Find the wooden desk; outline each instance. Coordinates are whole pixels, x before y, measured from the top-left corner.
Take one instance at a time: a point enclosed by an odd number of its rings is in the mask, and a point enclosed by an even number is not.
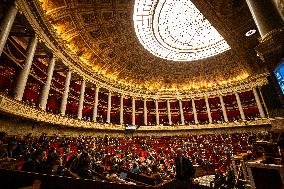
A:
[[[254,162],[247,162],[246,164],[250,181],[251,185],[253,189],[282,189],[284,186],[284,166],[282,165],[266,164]]]
[[[1,188],[17,189],[21,187],[32,186],[35,181],[38,181],[41,189],[57,189],[61,188],[74,189],[92,189],[96,188],[105,189],[144,189],[151,188],[155,189],[162,188],[171,188],[172,182],[173,181],[169,181],[156,186],[134,185],[114,183],[112,182],[100,181],[88,179],[73,178],[61,176],[41,174],[37,173],[10,170],[0,169],[0,174]]]

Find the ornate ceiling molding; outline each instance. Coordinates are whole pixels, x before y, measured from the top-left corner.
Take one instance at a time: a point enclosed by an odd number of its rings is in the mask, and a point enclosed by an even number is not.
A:
[[[263,75],[250,76],[242,66],[236,62],[233,64],[226,64],[229,59],[234,59],[237,57],[230,51],[226,52],[226,57],[222,55],[213,57],[212,59],[195,63],[187,67],[183,67],[183,64],[173,64],[165,62],[162,67],[157,67],[156,59],[151,58],[143,60],[136,59],[139,61],[143,61],[147,62],[145,69],[142,64],[131,64],[125,56],[129,53],[127,48],[119,59],[113,59],[107,63],[99,58],[95,58],[99,71],[94,70],[95,68],[87,62],[87,63],[76,53],[69,51],[70,47],[66,43],[68,42],[58,35],[59,31],[54,29],[54,23],[51,22],[46,14],[42,9],[42,4],[37,0],[28,1],[24,0],[17,0],[17,5],[34,29],[41,40],[54,52],[55,56],[62,60],[65,65],[96,85],[111,91],[129,96],[135,96],[143,98],[153,98],[158,96],[158,98],[198,98],[204,96],[204,92],[212,95],[230,93],[237,90],[247,90],[254,83],[259,83],[258,78],[265,78],[265,74]],[[83,33],[79,31],[67,30],[63,35],[68,35],[72,40],[77,37],[85,38]],[[157,75],[151,75],[156,71],[166,73],[165,69],[170,74],[168,79],[163,76]],[[135,42],[131,42],[132,38],[127,43],[130,48],[141,50]],[[212,78],[216,72],[215,67],[218,71],[217,75],[221,73],[221,80],[214,79],[211,81],[205,81]],[[51,11],[55,15],[59,12],[66,9],[67,6],[62,6]],[[110,31],[103,29],[98,32],[116,32],[114,28],[107,27]],[[145,84],[143,85],[131,82],[138,78]],[[104,18],[108,18],[109,12],[107,11],[101,13]],[[193,72],[200,75],[197,77],[190,77]],[[113,77],[108,77],[107,74],[119,73]],[[138,74],[131,76],[133,70]],[[130,53],[131,60],[135,60],[136,56],[132,57]],[[86,21],[93,17],[85,17]],[[105,41],[102,39],[98,38],[98,41]],[[62,13],[60,18],[65,18]],[[214,69],[209,65],[214,64]],[[176,72],[183,69],[182,73]],[[229,70],[230,73],[226,73],[225,70]],[[149,68],[153,69],[150,74]],[[77,9],[72,8],[75,13]],[[115,42],[115,37],[111,39]],[[124,81],[130,79],[128,83]],[[104,48],[101,42],[101,48]],[[97,32],[95,35],[100,36]],[[86,52],[82,51],[83,55]],[[95,44],[89,44],[92,46]],[[99,64],[104,66],[98,66]],[[149,81],[147,78],[149,75]],[[235,75],[235,77],[230,76]]]

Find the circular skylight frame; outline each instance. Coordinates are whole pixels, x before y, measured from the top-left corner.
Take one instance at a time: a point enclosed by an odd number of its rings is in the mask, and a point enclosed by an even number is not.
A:
[[[137,36],[141,44],[151,53],[156,56],[167,60],[180,61],[190,61],[202,59],[217,55],[230,49],[230,47],[224,39],[195,6],[191,1],[187,0],[135,0],[135,4],[133,17],[135,30]],[[194,34],[199,31],[187,28],[189,26],[194,24],[195,28],[207,28],[208,36],[202,35],[198,37]],[[188,38],[180,38],[180,34],[191,36],[194,43],[186,41]],[[175,24],[184,30],[179,30],[175,33],[176,30],[173,25]],[[168,33],[172,32],[170,37],[166,35],[165,28],[168,28]],[[173,16],[175,13],[170,11],[171,9],[175,9],[176,13],[176,17]],[[203,22],[197,22],[199,18]],[[166,25],[166,21],[172,25]],[[163,18],[168,14],[168,18]],[[174,43],[173,41],[178,41],[178,43]],[[167,40],[172,37],[174,39]],[[180,45],[183,43],[188,45]],[[190,11],[190,14],[186,13]],[[186,15],[186,18],[183,16]]]

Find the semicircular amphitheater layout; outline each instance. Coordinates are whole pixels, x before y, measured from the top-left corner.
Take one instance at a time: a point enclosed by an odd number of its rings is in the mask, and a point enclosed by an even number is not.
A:
[[[0,189],[21,189],[28,188],[41,189],[111,189],[183,189],[236,188],[283,189],[284,135],[284,35],[283,6],[275,6],[280,1],[264,0],[0,0]]]

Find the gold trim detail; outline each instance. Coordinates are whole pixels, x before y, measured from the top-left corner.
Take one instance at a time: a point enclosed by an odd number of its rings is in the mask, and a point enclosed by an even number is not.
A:
[[[57,114],[48,113],[42,110],[40,110],[24,104],[13,99],[0,95],[0,111],[14,115],[22,117],[36,121],[50,124],[59,125],[70,127],[105,130],[118,130],[122,131],[125,130],[124,125],[120,125],[103,123],[99,123],[70,118]],[[218,124],[198,125],[171,126],[142,126],[137,130],[142,131],[176,131],[198,129],[214,129],[221,128],[240,127],[245,126],[245,127],[271,124],[270,119],[259,119],[259,120],[239,122]]]
[[[82,120],[69,118],[61,115],[56,114],[48,113],[42,110],[37,109],[24,104],[13,99],[8,98],[2,95],[0,95],[0,111],[11,114],[29,119],[40,122],[44,122],[50,124],[66,126],[70,127],[99,129],[102,130],[124,130],[124,127],[122,125],[106,124],[105,122],[105,124]]]

